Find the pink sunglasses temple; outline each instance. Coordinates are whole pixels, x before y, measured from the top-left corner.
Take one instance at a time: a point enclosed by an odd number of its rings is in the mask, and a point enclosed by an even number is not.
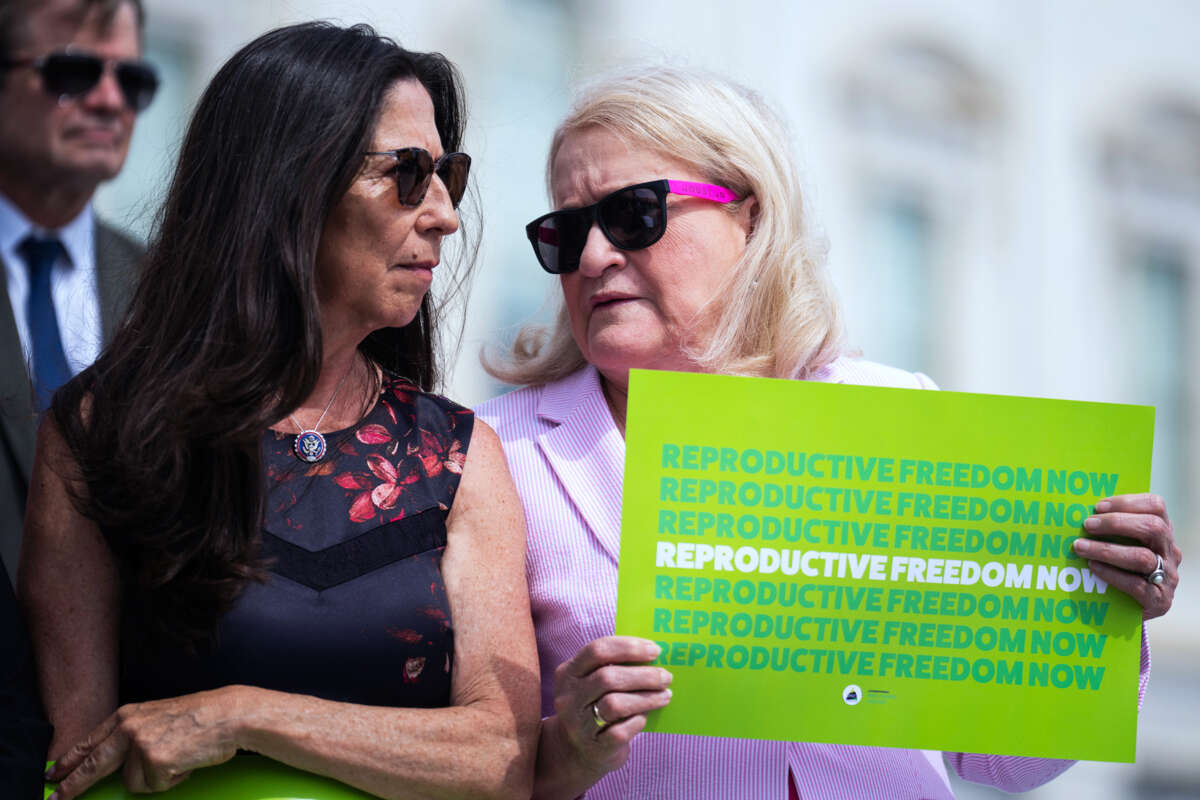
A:
[[[721,203],[735,202],[738,198],[733,192],[726,188],[710,184],[685,181],[667,180],[670,193],[697,197]]]

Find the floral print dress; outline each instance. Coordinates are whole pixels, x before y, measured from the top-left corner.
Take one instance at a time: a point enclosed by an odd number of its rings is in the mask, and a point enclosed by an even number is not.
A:
[[[161,653],[150,662],[123,662],[121,703],[171,696],[232,684],[245,684],[369,705],[432,707],[449,705],[453,654],[453,628],[439,563],[447,540],[445,523],[465,461],[474,418],[470,411],[395,378],[386,378],[377,405],[353,428],[325,434],[328,445],[325,457],[312,465],[298,460],[292,451],[295,435],[269,431],[262,438],[267,490],[262,547],[270,571],[267,582],[248,584],[219,626],[213,645],[199,654]]]

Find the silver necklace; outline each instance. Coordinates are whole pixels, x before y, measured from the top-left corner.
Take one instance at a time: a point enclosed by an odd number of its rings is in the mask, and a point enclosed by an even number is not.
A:
[[[326,453],[327,447],[326,440],[318,430],[325,416],[331,407],[333,402],[352,369],[355,362],[353,360],[336,387],[323,411],[314,426],[310,429],[305,429],[291,413],[288,418],[295,424],[299,431],[293,447],[294,453],[299,460],[309,463],[314,463],[320,461]]]

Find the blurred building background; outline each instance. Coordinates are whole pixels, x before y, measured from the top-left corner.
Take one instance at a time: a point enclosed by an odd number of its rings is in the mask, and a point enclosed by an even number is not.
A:
[[[837,3],[748,0],[735,4],[632,0],[335,0],[148,0],[147,51],[163,72],[164,89],[139,126],[128,168],[97,198],[101,212],[145,235],[190,109],[212,73],[237,47],[272,26],[314,18],[370,23],[413,49],[440,50],[461,66],[467,81],[475,188],[463,224],[483,227],[483,244],[463,341],[450,342],[457,359],[446,393],[470,404],[503,390],[477,366],[480,347],[509,340],[524,320],[547,317],[554,286],[529,254],[522,224],[548,209],[544,188],[544,151],[573,84],[600,69],[633,59],[687,63],[728,73],[761,91],[790,121],[809,187],[805,203],[828,241],[830,265],[847,310],[852,343],[869,358],[928,373],[945,389],[1149,404],[1158,408],[1152,488],[1168,497],[1183,550],[1194,553],[1200,544],[1200,504],[1193,493],[1200,477],[1200,78],[1200,4],[1192,0],[844,0]],[[1136,765],[1081,764],[1031,796],[1038,798],[1194,798],[1200,796],[1199,586],[1186,580],[1170,616],[1150,624],[1155,659],[1150,693],[1142,712]],[[1000,795],[959,781],[955,790],[965,799]],[[1036,720],[1030,724],[1060,726],[1064,737],[1073,735],[1071,720]]]

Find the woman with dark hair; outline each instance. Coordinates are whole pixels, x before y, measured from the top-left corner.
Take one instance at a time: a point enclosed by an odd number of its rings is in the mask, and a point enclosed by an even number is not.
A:
[[[59,391],[40,433],[22,557],[20,589],[31,623],[46,708],[56,730],[50,748],[58,800],[69,799],[121,765],[130,791],[165,790],[199,768],[250,750],[385,796],[528,796],[538,723],[536,662],[523,569],[524,535],[520,509],[494,433],[466,410],[429,392],[436,380],[434,305],[427,294],[444,237],[455,233],[470,160],[460,152],[464,111],[456,69],[440,55],[408,52],[362,25],[347,29],[314,22],[273,31],[244,47],[218,72],[196,109],[128,317],[95,365]]]

